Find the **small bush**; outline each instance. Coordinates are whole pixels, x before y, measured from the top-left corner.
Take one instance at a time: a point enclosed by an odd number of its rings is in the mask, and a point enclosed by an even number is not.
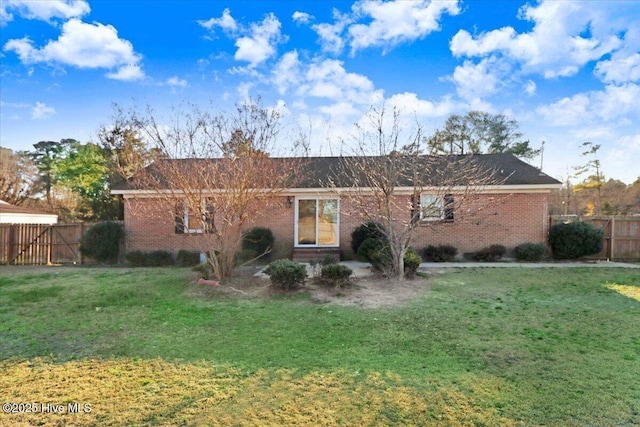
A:
[[[549,231],[549,243],[554,258],[559,259],[574,259],[584,256],[596,254],[601,251],[603,246],[604,231],[588,223],[578,221],[576,222],[554,224]]]
[[[286,290],[291,290],[300,287],[307,277],[306,267],[302,264],[295,263],[286,259],[282,259],[271,262],[264,271],[270,278],[273,286],[279,289]]]
[[[436,246],[432,245],[428,245],[424,250],[425,260],[431,262],[449,262],[454,261],[458,251],[454,246],[448,245],[440,245]]]
[[[476,261],[487,262],[495,262],[500,260],[506,253],[506,247],[502,245],[496,244],[480,250],[474,254],[474,258]]]
[[[310,265],[313,277],[315,278],[319,276],[321,272],[322,267],[335,264],[338,262],[334,256],[329,255],[325,255],[322,259],[314,259],[310,260]]]
[[[357,254],[359,258],[365,261],[373,262],[373,258],[375,258],[376,253],[382,250],[387,246],[385,241],[375,238],[368,238],[361,243],[358,248]]]
[[[156,250],[146,254],[146,261],[145,265],[153,267],[166,266],[175,265],[174,260],[171,253],[167,251],[160,250]]]
[[[409,278],[413,278],[422,260],[420,256],[416,251],[411,248],[408,248],[404,255],[403,259],[404,263],[404,269],[405,277]]]
[[[543,244],[535,243],[524,243],[515,247],[514,252],[516,260],[525,261],[536,262],[542,259],[546,252],[546,248]]]
[[[207,280],[209,279],[212,273],[212,271],[211,266],[207,263],[203,263],[195,266],[191,269],[195,272],[198,273],[200,279],[201,278]]]
[[[363,242],[368,239],[382,240],[385,238],[381,232],[382,226],[373,222],[367,222],[357,227],[352,231],[351,236],[351,246],[354,254],[359,254],[358,250]]]
[[[177,263],[184,267],[194,266],[200,263],[200,252],[196,251],[179,250],[177,254]]]
[[[352,269],[342,264],[332,263],[323,266],[320,273],[320,282],[326,286],[339,287],[344,287],[350,285],[350,279],[353,273]]]
[[[142,267],[146,265],[146,256],[144,252],[136,250],[138,251],[132,251],[128,253],[125,255],[125,259],[134,267]]]
[[[98,261],[103,262],[116,262],[118,257],[120,242],[124,235],[124,230],[120,224],[113,222],[104,222],[95,225],[82,237],[79,250],[85,256],[93,258]]]
[[[246,264],[258,258],[258,255],[256,251],[249,249],[242,249],[236,253],[234,260],[234,266],[240,266]]]
[[[242,243],[242,249],[248,251],[255,251],[255,256],[253,257],[266,255],[273,247],[275,240],[273,233],[270,229],[263,227],[254,227],[243,234]]]

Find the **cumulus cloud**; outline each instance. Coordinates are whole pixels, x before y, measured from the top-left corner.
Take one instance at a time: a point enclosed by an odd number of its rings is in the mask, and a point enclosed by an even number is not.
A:
[[[230,9],[226,8],[220,18],[212,18],[208,20],[198,20],[197,23],[204,28],[211,30],[215,30],[215,27],[220,27],[224,31],[232,34],[236,32],[239,27],[235,19],[231,16]]]
[[[635,26],[631,19],[620,16],[616,19],[611,19],[611,15],[617,14],[619,8],[628,6],[617,2],[579,2],[543,1],[536,5],[527,4],[520,11],[519,18],[533,23],[533,30],[519,33],[512,27],[504,27],[474,36],[465,30],[460,30],[450,42],[450,49],[455,56],[480,57],[498,54],[517,62],[525,73],[536,73],[548,78],[571,76],[577,73],[582,66],[591,61],[597,60],[623,47],[625,41],[618,35]]]
[[[48,118],[55,114],[55,109],[41,102],[36,102],[36,104],[31,110],[31,117],[36,120]]]
[[[537,87],[537,86],[535,82],[531,80],[529,80],[525,83],[524,88],[524,90],[527,95],[533,95],[536,93]]]
[[[295,11],[292,16],[293,21],[299,24],[307,24],[313,20],[314,18],[313,16],[307,13],[303,12]]]
[[[617,121],[625,125],[640,116],[640,105],[637,101],[640,97],[640,85],[631,83],[620,86],[607,85],[604,90],[580,93],[573,96],[563,98],[558,101],[548,105],[538,107],[536,111],[547,123],[558,126],[568,126],[591,125],[595,123]]]
[[[351,55],[360,50],[372,47],[383,47],[383,52],[387,52],[397,45],[421,39],[433,32],[440,30],[440,19],[446,14],[454,16],[460,13],[459,0],[453,0],[435,1],[431,0],[394,1],[362,0],[354,3],[350,11],[343,14],[334,8],[333,15],[334,23],[321,23],[313,25],[312,29],[319,35],[323,51],[338,54],[348,45],[351,49]]]
[[[10,0],[4,0],[0,8],[0,25],[5,25],[14,19],[13,12],[24,18],[40,20],[50,22],[53,18],[67,19],[80,17],[90,12],[90,5],[84,0],[50,0],[44,1]]]
[[[383,47],[385,51],[399,44],[422,38],[434,31],[440,31],[439,21],[444,13],[454,16],[461,12],[457,0],[447,1],[434,1],[428,0],[383,2],[372,0],[364,0],[354,4],[353,10],[356,15],[365,17],[372,20],[366,24],[357,23],[350,26],[348,31],[352,53],[358,50],[370,47]]]
[[[167,79],[165,83],[169,86],[174,87],[185,87],[189,84],[188,83],[187,81],[176,76],[170,77],[172,78]]]
[[[301,76],[301,68],[302,66],[298,56],[298,52],[294,50],[290,52],[285,53],[272,71],[272,80],[280,94],[283,94],[287,92],[289,88],[298,86]]]
[[[453,74],[450,79],[456,84],[456,89],[459,96],[466,100],[480,99],[494,94],[498,91],[499,80],[495,72],[492,72],[494,62],[496,62],[494,58],[483,59],[480,63],[476,64],[471,61],[464,61],[464,65],[456,67]]]
[[[603,81],[607,83],[622,83],[640,81],[640,53],[635,53],[627,56],[619,55],[613,55],[612,59],[599,62],[595,68],[595,74]]]
[[[61,34],[57,40],[51,41],[41,48],[34,47],[33,43],[28,37],[9,40],[4,47],[4,51],[14,51],[24,64],[45,63],[51,63],[91,69],[104,68],[117,70],[108,75],[109,77],[124,80],[132,80],[142,78],[144,74],[139,65],[141,58],[134,50],[132,44],[127,40],[119,38],[117,31],[113,26],[98,23],[88,24],[76,19],[71,19],[63,25]]]
[[[217,27],[222,28],[227,36],[231,38],[235,38],[235,45],[237,49],[234,55],[235,60],[248,62],[251,70],[276,54],[276,45],[288,40],[281,32],[281,23],[274,14],[270,13],[261,21],[252,23],[247,27],[239,25],[236,20],[232,17],[229,9],[225,9],[221,18],[213,18],[206,21],[198,21],[199,25],[212,31]]]

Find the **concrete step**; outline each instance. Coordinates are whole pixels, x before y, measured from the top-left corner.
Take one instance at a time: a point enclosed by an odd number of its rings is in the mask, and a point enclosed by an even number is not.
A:
[[[340,248],[294,248],[293,253],[292,260],[295,262],[304,263],[308,263],[312,260],[320,260],[327,256],[333,257],[336,261],[340,261]]]

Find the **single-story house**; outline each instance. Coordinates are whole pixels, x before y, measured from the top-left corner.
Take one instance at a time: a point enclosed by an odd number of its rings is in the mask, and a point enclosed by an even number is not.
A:
[[[58,221],[58,215],[54,214],[46,213],[31,209],[12,205],[4,201],[0,200],[0,224],[56,224]]]
[[[510,154],[486,154],[469,156],[417,156],[425,162],[424,174],[418,179],[416,174],[403,174],[395,188],[397,218],[408,221],[419,218],[419,223],[411,243],[412,247],[419,250],[430,244],[449,244],[455,246],[460,254],[473,252],[492,244],[501,244],[509,248],[525,242],[546,243],[549,223],[547,198],[552,190],[560,188],[560,182]],[[251,220],[250,225],[270,228],[275,236],[275,257],[292,257],[305,252],[340,251],[347,256],[351,255],[351,232],[367,219],[362,214],[362,196],[372,189],[363,187],[356,174],[344,173],[344,165],[355,158],[341,157],[312,157],[303,159],[272,158],[282,170],[287,170],[288,162],[297,162],[296,179],[293,184],[273,194],[274,203],[267,203],[261,215]],[[159,179],[152,185],[147,181],[133,179],[115,186],[111,193],[122,195],[125,203],[124,221],[127,251],[167,250],[176,253],[179,249],[197,250],[206,228],[206,219],[195,217],[182,205],[174,215],[169,216],[159,208],[158,200],[170,192],[179,200],[180,194],[165,180]],[[143,172],[152,175],[166,162],[187,174],[195,168],[204,168],[216,159],[159,159]],[[492,180],[479,183],[445,180],[452,174],[469,159]],[[406,157],[398,156],[398,162]],[[420,216],[414,216],[417,208]]]

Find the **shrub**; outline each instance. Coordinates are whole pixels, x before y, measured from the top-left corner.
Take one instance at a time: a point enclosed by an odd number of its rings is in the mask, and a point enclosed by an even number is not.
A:
[[[332,263],[323,266],[320,273],[320,282],[327,286],[340,287],[344,287],[350,284],[350,279],[353,273],[352,269],[342,264]]]
[[[448,245],[440,245],[436,246],[432,245],[429,245],[424,249],[425,259],[430,262],[449,262],[454,261],[458,251],[454,246]]]
[[[199,277],[203,279],[208,280],[212,273],[212,271],[211,266],[207,263],[203,263],[195,266],[191,269],[195,272],[198,273]]]
[[[530,261],[534,262],[539,261],[542,259],[546,252],[546,248],[543,244],[535,243],[524,243],[515,247],[514,252],[516,259],[522,261]]]
[[[506,252],[506,247],[502,245],[496,244],[484,248],[480,250],[474,254],[474,258],[476,261],[493,262],[499,261]]]
[[[113,262],[117,261],[120,243],[124,233],[122,226],[114,222],[104,222],[95,225],[82,237],[79,250],[82,254],[101,262]]]
[[[549,231],[549,243],[554,258],[559,259],[574,259],[584,256],[596,254],[601,251],[603,246],[604,232],[600,229],[590,224],[580,221],[575,222],[554,224]]]
[[[411,248],[408,248],[403,258],[404,263],[404,267],[405,277],[409,278],[413,278],[422,260],[420,256],[416,251]]]
[[[358,250],[363,242],[368,239],[382,240],[385,238],[381,232],[382,226],[374,222],[370,221],[359,226],[354,229],[351,234],[351,246],[354,254],[359,254]]]
[[[182,266],[185,267],[198,265],[200,262],[200,252],[196,251],[179,250],[177,254],[177,263]]]
[[[242,249],[236,253],[234,260],[234,266],[240,266],[256,259],[258,255],[256,251],[249,249]]]
[[[384,270],[384,267],[390,263],[391,259],[389,246],[386,240],[382,240],[373,238],[369,238],[364,240],[358,249],[358,257],[369,262],[370,262],[375,269],[380,270]]]
[[[322,259],[314,259],[310,260],[310,264],[312,275],[314,278],[319,276],[321,272],[322,267],[330,265],[337,264],[338,261],[333,256],[329,255],[325,255]]]
[[[166,266],[175,265],[174,260],[170,252],[162,250],[155,250],[157,251],[148,252],[146,255],[146,261],[145,265],[153,267],[160,266]]]
[[[295,263],[286,259],[282,259],[271,262],[263,272],[269,276],[273,286],[279,289],[286,290],[296,289],[304,282],[307,277],[306,267],[302,264]]]
[[[146,257],[145,253],[142,252],[137,250],[138,251],[134,251],[130,252],[125,255],[125,259],[134,267],[141,267],[146,265]]]
[[[246,251],[254,251],[256,255],[253,257],[262,256],[268,253],[273,247],[275,239],[273,233],[269,228],[261,227],[254,227],[243,234],[242,243],[242,249]]]

